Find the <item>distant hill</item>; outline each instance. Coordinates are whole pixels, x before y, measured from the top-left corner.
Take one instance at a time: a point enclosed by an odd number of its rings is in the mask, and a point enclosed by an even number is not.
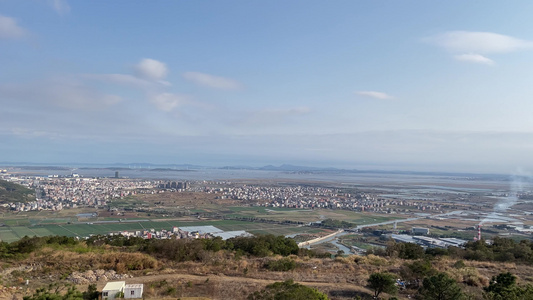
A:
[[[282,164],[281,166],[277,167],[278,166],[269,165],[259,168],[260,170],[277,171],[341,171],[340,169],[334,168],[325,168],[315,167],[299,166],[287,164]]]
[[[0,203],[23,202],[31,201],[35,199],[34,191],[23,186],[19,184],[13,183],[0,179]]]

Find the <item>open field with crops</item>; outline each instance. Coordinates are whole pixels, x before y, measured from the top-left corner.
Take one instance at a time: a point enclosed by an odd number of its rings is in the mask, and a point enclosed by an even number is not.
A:
[[[287,235],[305,233],[319,233],[323,231],[322,229],[298,226],[251,222],[228,220],[214,220],[186,221],[170,220],[151,220],[128,222],[117,222],[65,224],[49,224],[30,226],[6,226],[0,227],[0,240],[8,242],[15,241],[25,236],[44,236],[53,235],[87,237],[93,234],[106,234],[111,232],[132,231],[172,229],[171,227],[212,225],[225,231],[245,230],[253,234],[264,234]]]

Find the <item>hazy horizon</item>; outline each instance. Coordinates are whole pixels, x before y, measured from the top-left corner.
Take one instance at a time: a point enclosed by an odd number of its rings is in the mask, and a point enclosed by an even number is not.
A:
[[[512,4],[491,0],[481,4],[461,1],[431,2],[409,1],[341,1],[330,3],[320,1],[134,2],[122,0],[101,2],[58,0],[21,1],[5,0],[0,10],[0,162],[72,163],[119,163],[190,164],[214,166],[248,165],[253,166],[289,164],[316,167],[444,172],[527,174],[533,169],[533,132],[531,76],[533,37],[530,29],[533,2],[519,1]]]

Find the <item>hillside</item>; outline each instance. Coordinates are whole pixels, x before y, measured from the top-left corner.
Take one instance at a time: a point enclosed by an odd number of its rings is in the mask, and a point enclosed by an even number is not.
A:
[[[3,264],[0,270],[1,284],[8,288],[0,288],[0,299],[19,299],[51,284],[58,285],[52,289],[65,293],[73,284],[79,292],[86,290],[91,283],[99,290],[109,281],[124,280],[128,283],[143,283],[145,287],[144,299],[172,299],[190,297],[204,297],[201,299],[266,299],[262,298],[249,298],[251,294],[263,290],[273,283],[291,280],[325,294],[328,299],[372,299],[377,290],[369,284],[370,277],[376,274],[392,278],[392,288],[383,290],[379,299],[412,299],[413,294],[420,299],[435,299],[429,280],[446,285],[461,298],[448,297],[443,299],[532,299],[533,243],[528,241],[516,242],[509,239],[496,239],[493,245],[487,245],[483,242],[474,242],[467,244],[465,249],[456,248],[450,251],[430,249],[425,251],[415,244],[390,244],[380,253],[366,255],[336,256],[297,248],[295,242],[284,237],[264,236],[245,238],[235,238],[225,241],[218,239],[145,240],[136,238],[95,236],[85,241],[64,237],[25,238],[13,243],[0,243],[0,258]],[[497,275],[508,280],[498,285]],[[395,279],[401,279],[402,285],[394,285]],[[503,258],[500,253],[509,253]],[[509,298],[511,292],[516,297]]]
[[[0,203],[23,202],[31,201],[35,199],[34,195],[34,191],[27,188],[21,185],[3,180],[0,179]]]

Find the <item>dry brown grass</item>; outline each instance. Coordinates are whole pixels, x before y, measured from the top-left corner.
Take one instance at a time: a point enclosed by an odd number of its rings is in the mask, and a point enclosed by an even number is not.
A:
[[[286,272],[276,272],[265,270],[263,266],[266,260],[278,259],[281,257],[259,258],[243,258],[237,259],[231,254],[222,251],[205,255],[200,262],[189,262],[179,263],[168,261],[158,261],[147,255],[139,253],[123,253],[109,249],[98,253],[94,252],[82,253],[46,248],[21,263],[21,265],[37,265],[34,270],[17,276],[28,275],[33,277],[32,284],[40,283],[43,287],[50,282],[62,281],[61,276],[73,271],[83,271],[89,269],[114,269],[118,272],[127,272],[135,277],[126,281],[133,283],[145,283],[147,298],[158,299],[184,297],[202,297],[210,299],[245,299],[250,293],[262,289],[269,283],[291,279],[329,294],[332,299],[351,299],[357,295],[363,295],[371,293],[364,287],[370,274],[374,272],[391,272],[397,274],[404,264],[413,262],[400,259],[389,259],[373,255],[338,257],[334,259],[325,259],[293,256],[289,257],[297,262],[297,269]],[[533,266],[522,265],[511,263],[465,261],[462,267],[456,264],[458,260],[442,257],[431,261],[432,266],[438,271],[447,273],[460,283],[464,290],[477,296],[482,296],[482,287],[487,286],[491,277],[503,272],[509,271],[518,277],[519,284],[533,283]],[[406,294],[400,294],[399,299],[405,299]],[[14,285],[17,278],[12,277]],[[34,280],[39,276],[41,281]]]
[[[33,253],[27,261],[34,265],[38,265],[36,272],[46,272],[52,274],[62,274],[69,273],[73,271],[85,271],[91,269],[101,269],[108,270],[112,269],[119,273],[124,273],[134,270],[138,270],[154,269],[158,267],[159,262],[149,255],[137,252],[132,253],[126,252],[120,252],[111,250],[102,252],[94,252],[80,253],[50,248],[44,248],[37,252]]]

